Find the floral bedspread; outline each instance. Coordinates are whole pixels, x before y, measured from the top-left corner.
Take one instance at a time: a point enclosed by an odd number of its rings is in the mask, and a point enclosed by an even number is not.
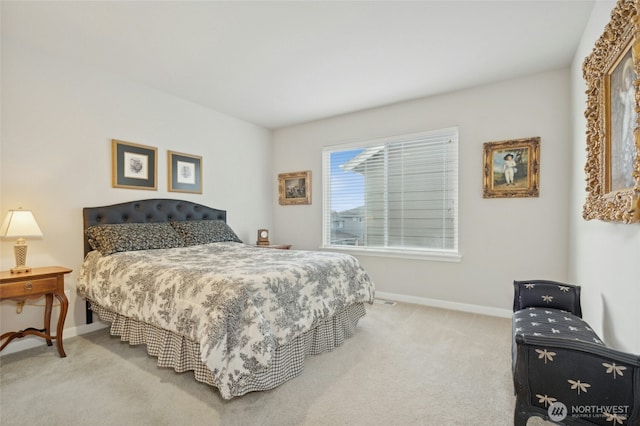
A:
[[[235,384],[250,375],[267,367],[275,349],[314,327],[317,322],[333,315],[353,303],[364,302],[373,303],[374,287],[368,275],[354,257],[340,253],[267,249],[231,242],[167,249],[123,252],[104,256],[95,250],[87,255],[78,279],[78,294],[114,312],[170,330],[199,342],[203,361],[212,371],[216,385],[224,397]]]

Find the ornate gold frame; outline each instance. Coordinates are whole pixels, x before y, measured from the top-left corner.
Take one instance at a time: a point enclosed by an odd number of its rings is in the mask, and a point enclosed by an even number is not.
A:
[[[296,172],[279,174],[279,203],[282,205],[288,205],[311,204],[311,171],[305,171],[301,172]]]
[[[539,137],[528,138],[495,142],[488,142],[483,144],[483,198],[504,198],[527,197],[539,197],[540,141]],[[513,183],[507,182],[504,170],[504,165],[507,155],[511,155],[514,162]]]
[[[612,115],[611,76],[626,54],[631,53],[636,78],[633,82],[634,92],[634,107],[636,114],[640,113],[640,39],[640,0],[619,0],[612,12],[610,21],[590,54],[583,63],[583,75],[587,85],[587,107],[585,113],[587,120],[587,161],[585,168],[587,179],[587,195],[583,210],[583,218],[587,220],[598,219],[605,221],[631,223],[640,221],[640,128],[637,116],[632,138],[635,151],[631,174],[633,184],[630,188],[612,189],[611,183],[612,141]],[[622,137],[619,144],[624,145]]]

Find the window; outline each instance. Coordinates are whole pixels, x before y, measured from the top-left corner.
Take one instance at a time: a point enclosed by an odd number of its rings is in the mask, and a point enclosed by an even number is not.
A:
[[[325,147],[323,151],[323,246],[327,248],[348,248],[373,253],[408,255],[433,255],[458,259],[458,178],[458,128],[448,128],[440,130],[373,140],[345,145]]]

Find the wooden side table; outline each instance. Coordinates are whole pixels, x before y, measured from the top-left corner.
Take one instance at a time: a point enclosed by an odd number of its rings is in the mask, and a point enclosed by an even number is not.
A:
[[[19,338],[29,335],[35,335],[46,339],[47,345],[52,347],[52,340],[56,340],[58,350],[60,357],[66,357],[63,347],[62,339],[64,323],[68,309],[68,300],[64,292],[64,275],[70,273],[72,269],[56,266],[33,268],[30,272],[20,273],[12,273],[8,271],[0,271],[0,300],[10,299],[18,301],[45,296],[46,302],[43,329],[29,328],[15,332],[6,332],[0,336],[0,341],[7,339],[0,347],[0,351],[6,347],[14,338]],[[55,336],[51,336],[51,329],[50,325],[53,301],[54,296],[60,301],[60,312]]]
[[[276,249],[288,250],[293,246],[291,245],[283,245],[273,244],[271,245],[257,245],[257,247],[269,248]]]

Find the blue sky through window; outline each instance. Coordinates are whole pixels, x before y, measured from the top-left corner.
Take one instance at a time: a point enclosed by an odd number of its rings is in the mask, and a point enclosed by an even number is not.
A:
[[[331,170],[331,210],[339,212],[359,207],[364,205],[364,178],[361,174],[350,171],[344,171],[340,166],[346,163],[361,153],[364,149],[357,149],[346,151],[334,152],[330,154]]]

